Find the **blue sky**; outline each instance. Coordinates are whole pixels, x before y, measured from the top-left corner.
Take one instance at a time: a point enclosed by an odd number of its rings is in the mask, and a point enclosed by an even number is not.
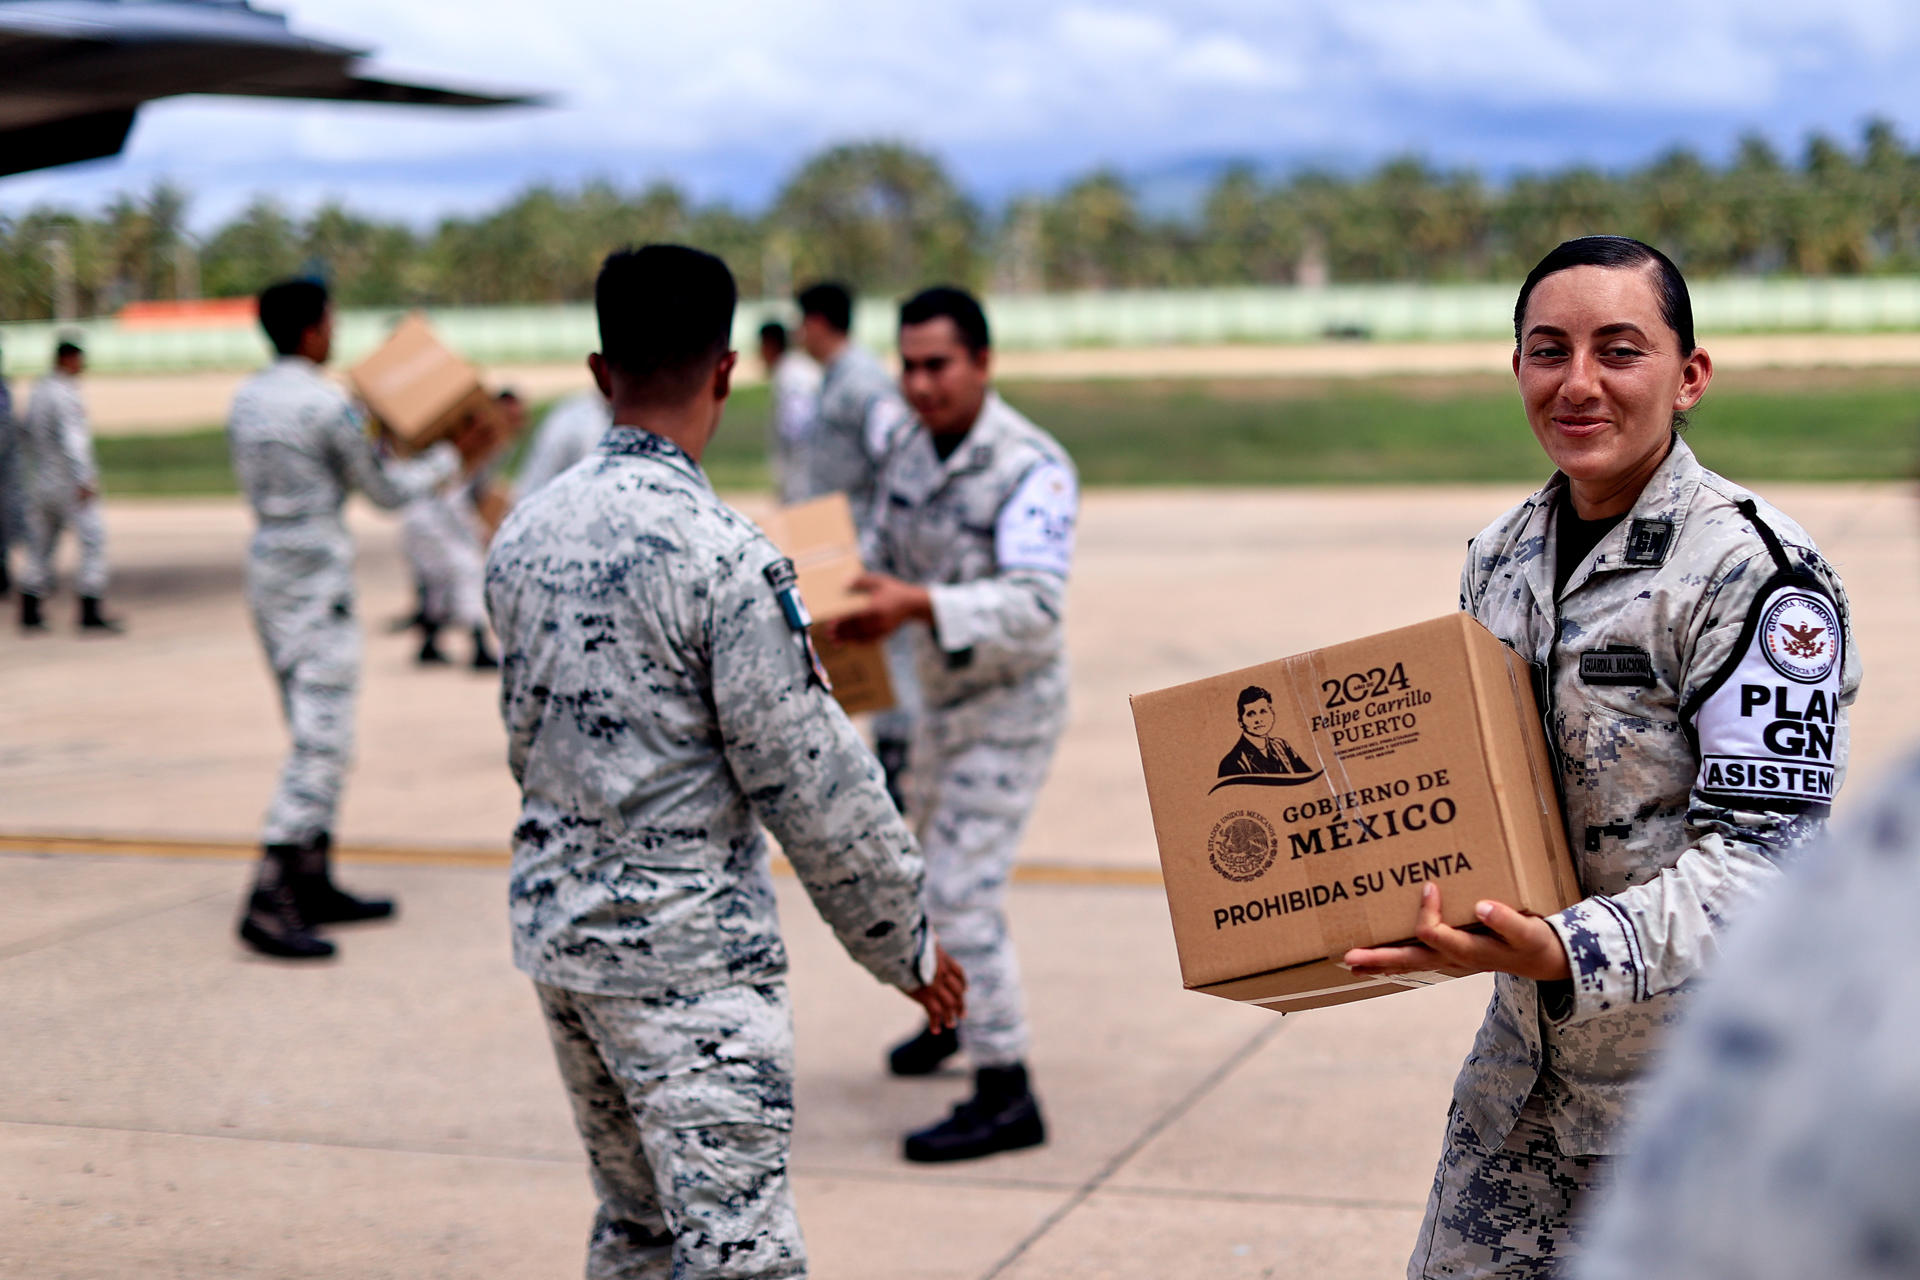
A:
[[[972,0],[940,7],[892,0],[705,0],[699,5],[583,0],[294,0],[284,5],[298,31],[377,49],[374,71],[555,92],[558,106],[487,114],[186,98],[146,107],[122,159],[0,180],[0,210],[46,201],[86,206],[168,175],[194,192],[196,224],[216,222],[265,189],[298,209],[335,197],[363,210],[420,221],[483,209],[531,181],[672,179],[701,197],[757,207],[807,153],[832,141],[888,136],[932,148],[975,196],[993,204],[1021,191],[1048,190],[1103,163],[1148,178],[1235,156],[1280,169],[1309,162],[1353,169],[1408,150],[1495,176],[1574,163],[1630,165],[1678,143],[1723,157],[1742,131],[1757,130],[1794,155],[1814,128],[1852,141],[1869,115],[1890,117],[1910,143],[1920,138],[1920,6],[1906,0],[1694,0],[1604,8],[1519,0]]]

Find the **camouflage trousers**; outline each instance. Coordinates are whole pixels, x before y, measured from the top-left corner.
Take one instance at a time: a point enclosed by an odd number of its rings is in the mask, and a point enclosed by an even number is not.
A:
[[[426,616],[436,623],[470,630],[488,624],[484,596],[484,547],[448,498],[434,493],[409,503],[402,518],[401,547],[421,588]]]
[[[53,593],[56,583],[55,560],[60,537],[69,526],[74,532],[81,558],[75,584],[78,595],[98,598],[106,592],[108,574],[105,553],[105,530],[98,499],[77,502],[69,494],[56,497],[34,494],[27,498],[25,516],[29,563],[21,585],[22,593],[42,598]]]
[[[1050,766],[1056,737],[1005,742],[983,739],[947,741],[939,713],[929,713],[915,738],[909,765],[915,823],[926,866],[925,894],[928,917],[941,943],[961,965],[968,976],[967,1015],[958,1028],[962,1047],[974,1067],[998,1067],[1023,1062],[1028,1052],[1028,1034],[1019,966],[1005,912],[1006,891],[1019,840]]]
[[[873,714],[871,727],[876,743],[889,740],[911,743],[921,709],[915,652],[911,635],[903,628],[889,637],[884,647],[889,676],[895,695],[895,706]]]
[[[1608,1157],[1563,1155],[1537,1092],[1524,1105],[1511,1132],[1497,1151],[1485,1149],[1457,1106],[1451,1108],[1443,1148],[1421,1230],[1407,1270],[1408,1280],[1472,1277],[1476,1280],[1544,1280],[1564,1274],[1570,1252],[1577,1244],[1578,1217],[1586,1199],[1611,1169]]]
[[[591,1232],[585,1268],[586,1280],[678,1280],[806,1277],[807,1263],[788,1178],[792,1112],[793,1033],[787,987],[777,983],[731,986],[690,996],[653,998],[592,995],[535,983],[600,1204]]]
[[[270,556],[256,555],[248,567],[248,592],[256,628],[277,688],[292,742],[264,822],[263,844],[305,844],[322,831],[331,831],[354,745],[354,718],[362,640],[353,612],[350,559],[343,567],[316,556],[310,565],[304,556],[285,548]]]

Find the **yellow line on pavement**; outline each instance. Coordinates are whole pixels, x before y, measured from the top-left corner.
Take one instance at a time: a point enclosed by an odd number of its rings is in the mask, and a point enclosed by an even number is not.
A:
[[[0,832],[0,853],[142,857],[185,860],[221,859],[251,861],[259,856],[259,846],[251,842],[140,837],[88,836]],[[348,844],[336,846],[336,857],[348,862],[451,867],[505,867],[510,861],[507,851],[498,848],[449,846]],[[1155,868],[1049,863],[1021,863],[1012,870],[1015,883],[1073,886],[1125,886],[1160,887],[1163,878]],[[783,857],[773,858],[774,873],[791,878],[794,870]]]

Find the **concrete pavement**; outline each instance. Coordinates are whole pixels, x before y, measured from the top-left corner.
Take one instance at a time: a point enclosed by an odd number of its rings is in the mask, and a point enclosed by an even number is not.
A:
[[[341,827],[347,883],[400,895],[400,921],[346,932],[337,963],[296,970],[251,959],[230,937],[250,844],[284,744],[238,591],[246,519],[235,502],[113,503],[108,532],[129,636],[82,641],[58,600],[55,635],[26,640],[0,625],[10,707],[0,748],[0,1276],[555,1277],[577,1275],[592,1198],[528,985],[507,963],[501,855],[515,805],[487,677],[411,668],[407,644],[377,626],[408,604],[391,522],[356,512],[368,647],[359,757]],[[879,1072],[882,1049],[912,1026],[912,1007],[846,961],[791,880],[781,880],[800,1035],[796,1183],[818,1277],[1373,1277],[1399,1273],[1431,1175],[1449,1084],[1487,996],[1483,979],[1282,1019],[1180,990],[1124,695],[1448,611],[1463,538],[1516,496],[1506,489],[1379,492],[1140,492],[1091,495],[1071,605],[1076,711],[1012,893],[1037,1032],[1032,1065],[1056,1135],[1050,1147],[955,1168],[906,1167],[894,1155],[900,1131],[935,1117],[964,1091],[961,1076],[894,1082]],[[1814,531],[1847,577],[1869,675],[1855,719],[1855,796],[1911,733],[1920,692],[1904,661],[1920,610],[1920,553],[1908,494],[1889,485],[1779,490],[1769,494]]]

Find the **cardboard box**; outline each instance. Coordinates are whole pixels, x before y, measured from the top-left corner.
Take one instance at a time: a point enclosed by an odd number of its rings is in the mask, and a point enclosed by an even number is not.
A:
[[[794,561],[801,598],[814,622],[811,634],[833,687],[834,696],[849,714],[889,709],[895,700],[882,643],[837,643],[829,635],[831,622],[865,608],[865,598],[851,591],[850,584],[862,573],[858,537],[845,494],[836,493],[780,509],[764,522],[766,532],[780,550]]]
[[[493,399],[481,383],[477,369],[441,343],[422,314],[415,312],[403,317],[382,344],[348,371],[350,382],[383,431],[402,452],[415,453],[452,434],[468,416],[495,414]]]
[[[1443,618],[1131,699],[1184,984],[1192,989],[1285,1012],[1363,999],[1441,980],[1439,975],[1359,979],[1335,962],[1350,947],[1388,944],[1412,937],[1424,882],[1438,882],[1447,923],[1475,926],[1474,904],[1489,897],[1544,916],[1579,899],[1549,754],[1527,664],[1466,613]]]

